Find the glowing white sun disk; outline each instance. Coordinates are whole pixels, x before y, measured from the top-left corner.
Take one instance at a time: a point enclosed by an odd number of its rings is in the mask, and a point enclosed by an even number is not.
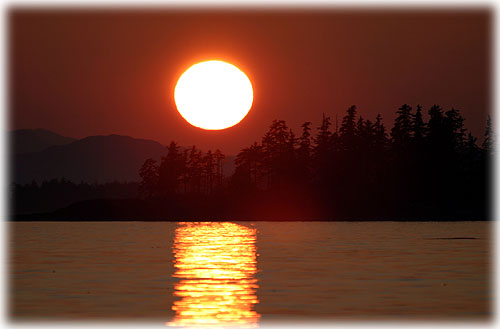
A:
[[[233,65],[225,62],[213,60],[195,64],[183,73],[176,84],[174,95],[175,102],[178,110],[182,117],[192,125],[203,129],[212,130],[218,130],[230,127],[240,122],[247,114],[252,106],[253,98],[253,91],[251,82],[243,72]]]

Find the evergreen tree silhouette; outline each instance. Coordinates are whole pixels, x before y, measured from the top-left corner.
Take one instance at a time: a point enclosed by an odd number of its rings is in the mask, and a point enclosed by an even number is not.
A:
[[[180,152],[176,142],[172,141],[167,148],[167,155],[161,159],[161,162],[159,166],[159,185],[161,194],[166,195],[173,195],[177,191],[180,181],[181,176],[183,175],[186,169],[185,166],[185,160]]]
[[[263,147],[256,142],[249,147],[242,149],[238,154],[235,160],[236,170],[236,174],[243,175],[246,179],[247,184],[251,184],[255,187],[257,187],[259,178],[264,175],[263,169],[264,163],[264,154]]]
[[[394,147],[400,151],[408,146],[410,142],[411,138],[413,122],[412,118],[413,116],[411,112],[412,108],[407,104],[403,104],[396,113],[397,115],[395,119],[394,125],[391,130],[391,134],[392,140]]]
[[[422,110],[422,109],[421,105],[417,105],[416,111],[412,119],[413,119],[411,125],[412,129],[413,139],[417,147],[422,147],[423,143],[426,133],[426,125],[423,119]]]
[[[330,117],[326,116],[323,114],[321,126],[317,128],[318,131],[316,136],[314,139],[315,144],[314,151],[316,158],[326,155],[330,150],[331,143],[331,138],[332,134],[330,130],[331,123],[330,121]]]
[[[223,162],[224,162],[226,158],[224,154],[218,149],[214,152],[215,162],[215,172],[216,170],[215,177],[215,183],[217,187],[221,187],[224,178],[223,167]]]
[[[328,178],[328,172],[331,170],[330,165],[330,156],[332,149],[332,144],[331,142],[332,134],[330,130],[331,123],[330,121],[330,117],[324,115],[323,113],[321,125],[317,129],[317,133],[313,140],[314,144],[312,151],[313,158],[312,162],[315,169],[313,174],[315,182],[321,186],[326,187],[329,183]]]
[[[201,193],[202,187],[203,164],[202,163],[203,157],[202,152],[193,145],[189,151],[189,155],[187,161],[187,174],[190,187],[190,191],[193,193]]]
[[[465,141],[465,135],[466,130],[464,127],[464,120],[461,115],[459,111],[453,108],[450,110],[445,112],[445,116],[443,119],[444,126],[446,130],[447,143],[449,150],[460,151],[464,147]]]
[[[266,217],[274,208],[276,217],[291,215],[301,218],[311,209],[317,211],[317,218],[328,220],[345,219],[435,219],[442,220],[471,219],[488,219],[488,176],[494,141],[491,118],[487,120],[484,142],[479,147],[477,140],[465,127],[465,121],[459,111],[453,108],[445,111],[437,104],[428,109],[429,120],[425,123],[422,106],[417,105],[414,114],[410,105],[404,104],[397,109],[394,125],[390,130],[390,139],[380,114],[374,119],[359,115],[355,105],[348,108],[342,120],[340,128],[332,132],[330,118],[326,113],[317,127],[311,127],[310,121],[303,124],[301,133],[297,138],[284,120],[273,120],[262,140],[242,149],[236,156],[234,173],[226,179],[222,176],[224,156],[220,150],[203,152],[194,146],[181,151],[177,143],[171,142],[159,164],[153,159],[146,159],[139,170],[140,182],[135,183],[115,182],[105,184],[88,182],[75,183],[63,178],[25,184],[13,184],[14,211],[32,211],[67,206],[73,202],[99,198],[136,198],[138,191],[148,206],[140,209],[141,213],[156,209],[155,218],[171,215],[193,218],[237,218],[242,215],[252,219]],[[306,208],[307,200],[313,200],[313,208]],[[253,212],[259,206],[263,209],[261,213]]]
[[[299,139],[299,146],[297,151],[298,167],[298,172],[297,174],[300,179],[301,177],[303,181],[308,181],[311,176],[311,157],[312,149],[311,126],[310,128],[311,122],[306,122],[301,125],[302,129],[302,134]]]
[[[208,150],[204,157],[203,158],[203,173],[205,177],[205,188],[204,190],[206,194],[211,194],[213,189],[215,170],[215,164],[214,157],[211,150]]]
[[[376,119],[373,130],[374,130],[374,147],[376,151],[381,152],[382,152],[387,148],[388,140],[386,129],[383,123],[382,122],[382,118],[380,114],[376,115]]]
[[[262,140],[262,145],[264,153],[264,167],[266,172],[268,188],[275,187],[280,187],[287,172],[290,165],[289,161],[290,157],[290,132],[284,120],[273,120],[273,121],[268,131],[264,136]]]
[[[347,109],[347,113],[343,118],[341,126],[339,132],[340,141],[342,149],[347,150],[355,148],[356,144],[356,122],[355,122],[357,111],[357,106],[353,105]]]
[[[446,129],[444,126],[444,122],[443,111],[439,105],[433,105],[428,112],[429,116],[427,138],[426,138],[428,142],[427,145],[430,151],[435,154],[440,153],[441,149],[445,148],[446,140],[445,134]]]
[[[156,195],[158,189],[159,177],[159,169],[156,160],[151,159],[147,159],[141,167],[139,173],[141,178],[140,189],[140,193],[147,198],[151,198]]]

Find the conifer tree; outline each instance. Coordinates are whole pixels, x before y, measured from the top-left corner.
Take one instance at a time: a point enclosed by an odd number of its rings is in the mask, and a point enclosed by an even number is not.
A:
[[[141,194],[147,198],[151,198],[155,196],[158,185],[158,180],[159,178],[157,161],[153,159],[146,159],[144,163],[141,167],[139,173],[141,178],[141,182],[139,187]]]
[[[417,105],[417,108],[415,114],[413,115],[412,126],[413,138],[415,142],[417,145],[421,145],[424,139],[425,135],[426,126],[424,120],[423,121],[422,109],[421,105]]]
[[[396,148],[400,148],[408,146],[411,138],[412,128],[412,114],[411,112],[412,108],[407,104],[403,104],[396,113],[397,113],[393,128],[391,130],[391,135],[393,143]]]
[[[176,143],[172,141],[167,148],[168,153],[166,157],[162,157],[161,162],[159,166],[159,180],[160,188],[163,194],[171,195],[176,192],[180,182],[180,178],[183,174],[185,170],[185,160],[182,155],[179,151],[179,148]]]
[[[339,135],[340,141],[344,150],[353,149],[356,143],[356,125],[355,121],[357,112],[357,106],[353,105],[347,109],[347,113],[343,118],[341,126],[339,131]]]

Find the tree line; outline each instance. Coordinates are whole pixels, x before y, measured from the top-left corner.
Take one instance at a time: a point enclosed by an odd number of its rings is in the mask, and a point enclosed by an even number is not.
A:
[[[405,216],[409,218],[422,216],[451,217],[458,215],[483,217],[487,216],[488,200],[488,160],[492,152],[493,138],[489,116],[483,143],[479,146],[476,139],[464,126],[464,119],[458,109],[443,110],[439,105],[432,105],[427,111],[428,120],[424,119],[423,108],[419,104],[414,108],[406,103],[397,110],[393,126],[389,130],[384,124],[380,113],[372,120],[359,115],[356,105],[349,107],[340,122],[333,127],[331,117],[324,115],[319,126],[313,129],[310,122],[302,123],[300,135],[296,135],[283,120],[274,120],[260,142],[255,142],[238,153],[235,162],[236,168],[234,174],[226,178],[220,170],[224,156],[218,151],[204,155],[195,148],[181,152],[173,141],[168,148],[168,153],[158,165],[153,159],[147,159],[140,171],[142,195],[147,198],[177,194],[194,193],[217,196],[235,204],[247,201],[256,204],[286,203],[287,199],[295,202],[287,208],[299,208],[302,201],[312,203],[320,216],[343,217],[382,217]]]
[[[147,198],[172,196],[177,193],[210,194],[215,190],[221,188],[223,180],[223,162],[226,156],[218,149],[213,152],[210,149],[206,154],[194,146],[182,152],[176,142],[172,141],[167,148],[167,152],[166,156],[162,157],[159,163],[153,159],[147,159],[140,169],[139,174],[141,178],[140,189],[140,193]]]
[[[494,152],[494,136],[490,117],[488,117],[482,144],[465,127],[465,120],[459,111],[453,108],[446,110],[437,105],[430,106],[425,116],[423,107],[404,104],[397,109],[392,127],[386,127],[380,114],[371,119],[360,115],[356,106],[349,107],[340,121],[324,114],[319,125],[314,128],[310,122],[303,123],[298,135],[282,120],[273,120],[268,130],[261,139],[240,150],[236,156],[234,173],[226,177],[222,171],[226,156],[219,150],[203,152],[194,146],[185,150],[172,141],[161,160],[146,159],[139,171],[140,183],[76,184],[63,179],[22,185],[13,184],[14,213],[28,213],[53,210],[80,201],[93,199],[124,200],[119,206],[113,203],[106,206],[112,216],[120,219],[133,213],[140,219],[168,219],[281,220],[334,220],[351,219],[374,220],[455,220],[459,219],[482,220],[489,218],[490,201],[489,184],[491,158]],[[101,219],[104,207],[85,203],[71,211],[80,212],[84,210]]]
[[[67,206],[75,202],[92,199],[123,198],[138,198],[138,182],[120,182],[92,183],[84,182],[76,183],[63,178],[58,179],[53,179],[39,183],[34,181],[29,184],[12,184],[10,190],[10,196],[14,213],[35,213],[53,211],[59,208]]]

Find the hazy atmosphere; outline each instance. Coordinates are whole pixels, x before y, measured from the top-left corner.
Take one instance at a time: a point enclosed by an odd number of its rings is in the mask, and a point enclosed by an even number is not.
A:
[[[378,112],[388,124],[394,119],[394,113],[401,104],[421,105],[426,109],[435,104],[460,110],[466,119],[465,125],[481,140],[490,106],[490,46],[492,13],[486,9],[450,10],[316,10],[308,9],[279,11],[246,10],[196,11],[168,10],[37,10],[28,8],[10,10],[9,75],[11,129],[44,128],[68,137],[80,138],[92,135],[118,134],[155,140],[165,145],[174,139],[183,145],[196,145],[204,150],[218,147],[228,154],[234,154],[243,147],[259,139],[273,119],[285,120],[296,132],[304,121],[320,124],[322,114],[341,117],[349,106],[357,105],[361,114],[372,121]],[[177,113],[173,99],[173,89],[181,73],[194,63],[210,59],[221,59],[234,64],[248,75],[254,87],[254,105],[248,116],[235,128],[215,133],[195,128],[185,122]]]
[[[493,63],[492,38],[493,12],[492,8],[359,9],[320,8],[270,9],[90,8],[9,7],[8,16],[8,55],[9,173],[6,187],[8,204],[7,313],[10,321],[40,326],[46,323],[85,324],[95,321],[134,321],[179,328],[255,327],[279,324],[360,324],[381,324],[394,321],[426,326],[430,320],[449,325],[494,321],[493,249],[492,159],[496,151],[496,132],[491,108]]]

